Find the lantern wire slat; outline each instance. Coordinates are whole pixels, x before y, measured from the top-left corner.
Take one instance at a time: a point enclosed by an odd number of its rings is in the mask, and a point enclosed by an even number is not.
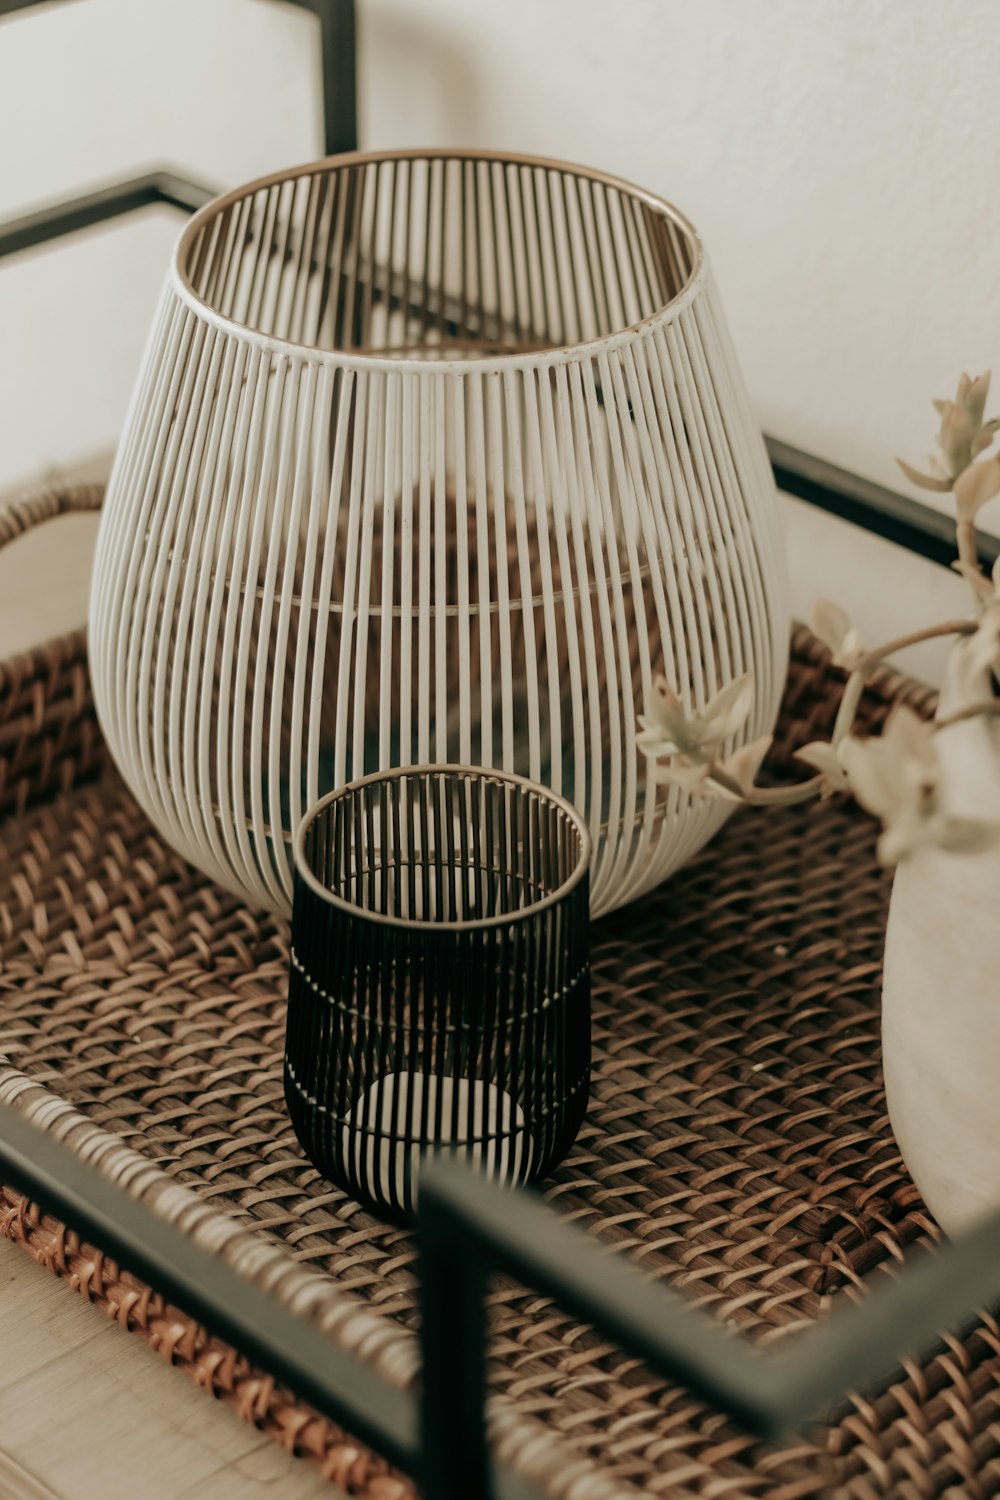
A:
[[[677,211],[626,183],[559,163],[487,153],[407,152],[342,157],[254,183],[201,210],[182,235],[140,373],[101,520],[90,613],[96,705],[108,742],[132,791],[174,847],[221,882],[270,910],[291,910],[291,835],[305,808],[328,790],[392,765],[460,760],[526,775],[572,797],[596,842],[591,901],[596,914],[641,894],[680,866],[722,822],[726,808],[658,784],[634,739],[657,672],[693,708],[745,670],[756,678],[754,712],[730,749],[772,727],[787,648],[785,584],[771,478],[699,239]]]

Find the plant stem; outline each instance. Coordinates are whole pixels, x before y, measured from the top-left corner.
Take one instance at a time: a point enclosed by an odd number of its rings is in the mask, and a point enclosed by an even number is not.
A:
[[[864,654],[847,679],[831,737],[831,745],[836,748],[849,732],[853,724],[864,688],[866,675],[888,656],[922,642],[951,635],[970,635],[978,628],[974,620],[962,619],[949,621],[906,634]],[[791,805],[808,801],[821,794],[826,784],[823,775],[812,776],[806,781],[787,786],[771,788],[752,787],[749,792],[744,791],[737,780],[719,767],[712,767],[708,779],[740,802],[753,806]],[[953,722],[984,712],[1000,714],[1000,700],[992,704],[978,705],[938,722],[936,728],[942,728]]]
[[[898,637],[866,653],[849,676],[841,699],[830,743],[835,747],[839,745],[852,728],[862,693],[866,674],[880,664],[888,656],[925,641],[950,635],[973,633],[976,627],[974,622],[969,620],[952,620]]]
[[[810,800],[822,792],[823,776],[810,777],[807,781],[783,787],[765,788],[753,786],[747,794],[735,779],[720,768],[715,768],[710,773],[709,779],[717,785],[735,795],[741,802],[754,806],[790,805]]]
[[[857,711],[865,681],[865,669],[860,665],[849,676],[840,702],[831,738],[831,744],[835,749],[846,736],[852,727]]]
[[[767,806],[791,805],[812,800],[821,794],[824,788],[824,778],[818,775],[803,782],[784,787],[766,788],[754,787],[748,800],[752,805]]]
[[[1000,716],[1000,699],[990,699],[966,705],[943,718],[936,721],[933,730],[937,732],[958,723],[983,716]]]
[[[979,571],[979,567],[975,537],[975,525],[972,520],[956,520],[956,537],[959,563]]]
[[[973,634],[977,628],[975,620],[964,619],[949,621],[906,634],[880,646],[867,653],[860,659],[856,670],[865,673],[881,663],[885,657],[925,641],[954,634],[961,635]]]

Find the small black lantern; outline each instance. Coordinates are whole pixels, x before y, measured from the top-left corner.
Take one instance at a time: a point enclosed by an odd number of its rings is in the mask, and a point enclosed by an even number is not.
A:
[[[286,1098],[297,1137],[320,1172],[381,1212],[405,1218],[414,1211],[419,1161],[425,1152],[447,1147],[508,1185],[545,1176],[569,1150],[585,1113],[589,1086],[589,833],[579,813],[564,799],[524,778],[486,769],[445,765],[410,767],[370,775],[325,797],[308,813],[297,834],[285,1074]]]

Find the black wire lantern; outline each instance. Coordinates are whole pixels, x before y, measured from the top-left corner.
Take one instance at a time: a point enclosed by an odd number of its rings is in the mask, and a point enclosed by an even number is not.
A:
[[[319,1170],[354,1196],[397,1218],[413,1213],[419,1160],[428,1151],[449,1148],[503,1183],[519,1184],[544,1176],[567,1153],[585,1113],[589,1088],[590,1032],[588,947],[590,838],[581,816],[566,800],[519,776],[463,766],[424,766],[375,773],[325,797],[308,813],[297,834],[285,1072],[286,1098],[297,1137]]]

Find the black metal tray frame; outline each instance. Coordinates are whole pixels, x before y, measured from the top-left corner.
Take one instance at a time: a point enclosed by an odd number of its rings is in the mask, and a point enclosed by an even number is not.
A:
[[[527,1191],[501,1190],[457,1162],[437,1161],[422,1177],[418,1227],[422,1365],[421,1393],[398,1390],[87,1165],[8,1108],[0,1107],[0,1178],[67,1223],[337,1423],[416,1479],[428,1500],[531,1500],[538,1492],[490,1457],[485,1434],[486,1291],[491,1273],[512,1273],[590,1323],[663,1376],[684,1385],[759,1435],[776,1438],[828,1411],[849,1392],[886,1383],[905,1357],[930,1351],[946,1330],[971,1327],[985,1310],[1000,1310],[1000,1213],[936,1252],[919,1254],[900,1277],[881,1286],[861,1304],[846,1305],[820,1326],[775,1354],[762,1353],[665,1288],[651,1285]],[[954,554],[953,524],[945,515],[776,440],[767,442],[778,488],[945,566]],[[156,168],[0,225],[0,259],[155,203],[193,212],[214,190],[167,168]],[[319,18],[324,84],[324,136],[328,155],[356,145],[355,0],[281,0],[312,12]],[[47,0],[0,0],[1,18]],[[1000,544],[987,536],[981,543],[982,559],[992,564]]]
[[[137,175],[96,187],[79,196],[46,205],[16,219],[0,223],[0,259],[157,204],[193,213],[219,191],[187,176],[173,168],[159,164]],[[325,155],[355,150],[357,138],[355,0],[279,0],[283,3],[312,13],[319,20]],[[7,16],[65,0],[0,0],[0,21]]]

